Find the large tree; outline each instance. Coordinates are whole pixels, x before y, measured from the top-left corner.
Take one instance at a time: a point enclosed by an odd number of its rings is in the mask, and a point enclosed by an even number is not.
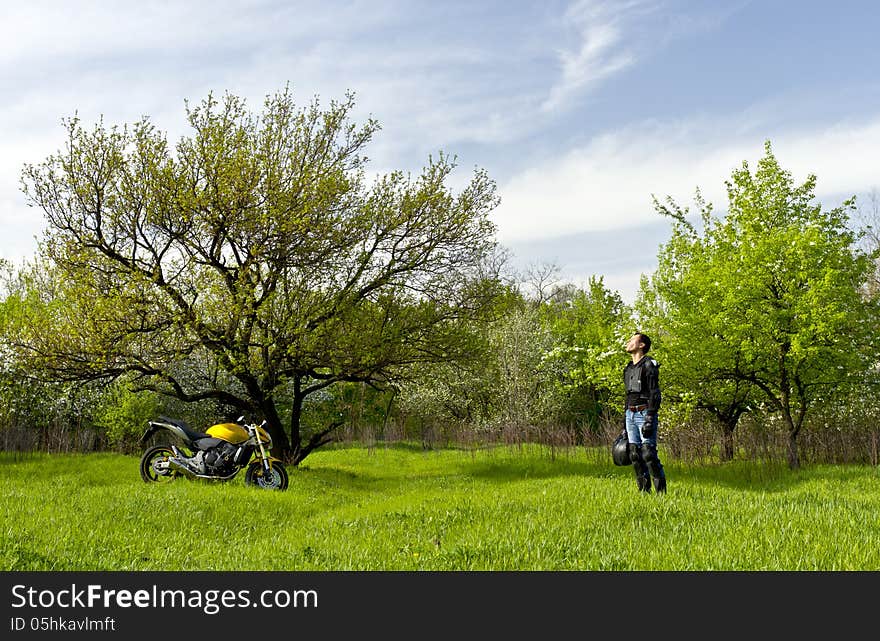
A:
[[[227,94],[221,101],[211,96],[185,112],[193,133],[173,145],[147,118],[126,127],[106,127],[102,121],[87,130],[77,118],[66,120],[66,147],[39,164],[23,169],[23,188],[30,203],[44,211],[48,229],[40,248],[51,264],[55,293],[40,323],[19,325],[14,344],[57,378],[109,378],[134,374],[139,386],[190,401],[213,399],[266,418],[277,450],[295,464],[330,439],[337,422],[306,436],[299,430],[304,398],[339,381],[386,382],[411,363],[468,357],[468,333],[489,313],[500,286],[496,274],[486,266],[495,249],[494,228],[487,215],[497,204],[494,182],[480,169],[457,195],[446,185],[456,163],[444,154],[430,159],[417,177],[398,171],[367,181],[365,148],[379,127],[372,119],[359,126],[351,122],[353,96],[322,109],[317,99],[305,107],[297,107],[289,88],[267,98],[260,113],[251,112],[242,98]],[[277,400],[290,399],[283,411]]]
[[[661,253],[660,267],[653,283],[662,302],[663,322],[669,336],[663,338],[680,364],[677,372],[700,404],[728,412],[731,429],[751,398],[760,399],[780,418],[787,432],[788,462],[793,469],[801,465],[796,442],[811,408],[861,378],[870,364],[865,347],[870,344],[872,307],[861,291],[873,268],[869,256],[855,247],[857,238],[848,225],[854,202],[850,201],[830,210],[815,202],[816,177],[810,174],[802,185],[796,185],[790,173],[780,166],[768,141],[754,173],[745,161],[727,181],[728,211],[721,219],[704,210],[702,231],[696,230],[674,206],[665,210],[679,221],[672,239]]]

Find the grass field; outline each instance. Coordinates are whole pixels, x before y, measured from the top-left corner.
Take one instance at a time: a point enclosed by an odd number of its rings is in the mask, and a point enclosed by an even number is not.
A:
[[[241,476],[225,485],[180,480],[168,485],[147,485],[140,480],[137,457],[109,454],[0,456],[0,570],[879,570],[880,564],[880,475],[877,468],[820,466],[793,472],[786,468],[746,462],[701,467],[666,461],[669,491],[665,496],[638,495],[630,468],[614,468],[606,451],[573,450],[561,453],[535,446],[473,451],[451,449],[431,451],[400,445],[392,447],[327,449],[310,455],[299,469],[291,469],[288,492],[271,492],[245,487]]]

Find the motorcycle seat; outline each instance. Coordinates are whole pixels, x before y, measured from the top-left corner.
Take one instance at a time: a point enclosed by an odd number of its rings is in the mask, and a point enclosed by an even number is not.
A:
[[[188,424],[181,420],[162,416],[160,420],[174,425],[180,428],[192,442],[203,438],[211,438],[208,434],[193,430]]]

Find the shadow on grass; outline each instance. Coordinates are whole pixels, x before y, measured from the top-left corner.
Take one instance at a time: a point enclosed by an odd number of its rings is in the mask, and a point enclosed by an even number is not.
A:
[[[602,478],[609,478],[625,473],[631,475],[630,469],[617,468],[611,464],[603,465],[597,462],[579,461],[560,459],[544,461],[537,461],[532,458],[525,458],[521,461],[511,458],[507,458],[502,461],[479,461],[471,463],[464,463],[459,466],[459,473],[475,478],[486,481],[503,483],[521,480],[536,479],[548,479],[572,476]]]
[[[455,478],[473,478],[484,482],[500,484],[528,480],[573,477],[604,479],[618,478],[622,482],[634,482],[631,466],[615,466],[609,458],[605,461],[604,451],[597,454],[564,454],[552,457],[545,453],[523,452],[506,452],[498,456],[491,454],[459,459],[445,472],[408,476],[357,473],[333,467],[323,467],[303,470],[328,484],[344,484],[355,491],[374,491],[378,488],[400,487],[418,480],[432,481],[442,477]],[[812,481],[839,483],[856,482],[867,475],[880,477],[880,469],[861,466],[824,465],[806,466],[799,470],[790,470],[784,463],[757,461],[735,461],[724,463],[690,463],[673,460],[664,464],[671,492],[676,485],[698,487],[720,487],[747,492],[783,492]]]
[[[351,490],[374,491],[381,488],[391,489],[418,482],[435,483],[439,480],[461,481],[471,479],[500,484],[528,480],[570,477],[597,478],[611,478],[617,476],[631,477],[631,469],[615,467],[610,461],[606,464],[597,460],[584,460],[582,451],[579,456],[566,453],[553,457],[545,453],[509,451],[483,451],[462,452],[462,456],[452,459],[447,467],[427,470],[413,470],[413,474],[401,474],[395,470],[385,474],[360,470],[356,472],[331,465],[310,466],[304,465],[297,471],[307,477],[329,485],[344,485]],[[394,447],[398,450],[402,449],[409,450],[409,447]],[[420,448],[413,451],[421,453]]]
[[[343,441],[344,442],[334,442],[324,446],[314,452],[355,450],[359,451],[370,450],[385,450],[418,453],[427,453],[443,451],[453,451],[462,452],[481,451],[482,447],[473,445],[452,443],[429,446],[416,441],[376,441],[372,444],[366,444]]]
[[[306,465],[296,468],[289,469],[291,486],[304,483],[304,486],[317,486],[322,491],[332,491],[344,494],[386,492],[414,481],[436,479],[436,476],[427,476],[419,475],[414,478],[402,476],[395,474],[383,475],[361,470],[355,471],[330,465],[323,465],[316,467]]]
[[[729,488],[747,491],[781,492],[812,481],[818,481],[843,484],[856,482],[868,476],[878,477],[878,469],[869,466],[853,465],[807,465],[798,470],[791,470],[786,464],[774,462],[750,461],[734,461],[725,463],[691,465],[681,464],[674,466],[675,474],[681,482],[699,485],[721,485]]]

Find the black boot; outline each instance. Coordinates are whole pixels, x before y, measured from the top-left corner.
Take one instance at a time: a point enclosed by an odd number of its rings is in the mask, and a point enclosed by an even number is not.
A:
[[[653,482],[654,488],[657,493],[666,493],[666,479],[664,469],[657,453],[656,445],[646,443],[641,445],[641,454],[651,478]]]
[[[651,493],[651,483],[648,469],[640,451],[639,445],[630,443],[628,447],[639,491]]]

